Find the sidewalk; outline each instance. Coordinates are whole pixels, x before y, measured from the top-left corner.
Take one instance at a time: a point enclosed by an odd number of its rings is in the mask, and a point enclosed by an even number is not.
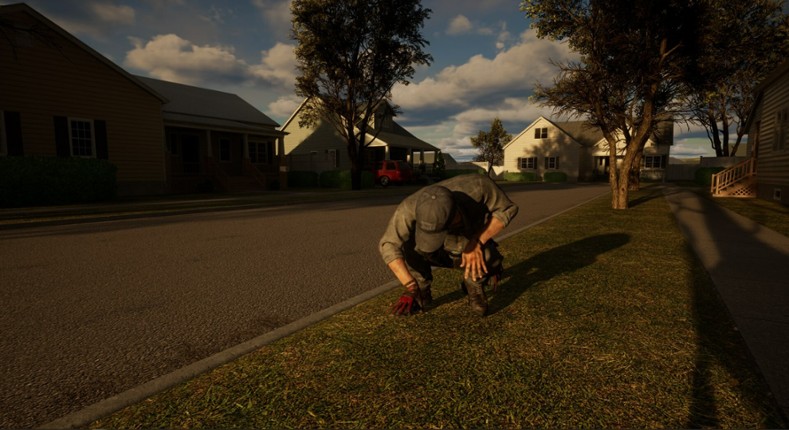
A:
[[[664,192],[680,228],[713,280],[735,323],[785,416],[789,417],[789,331],[789,238],[724,208],[692,192],[674,188],[666,188]]]

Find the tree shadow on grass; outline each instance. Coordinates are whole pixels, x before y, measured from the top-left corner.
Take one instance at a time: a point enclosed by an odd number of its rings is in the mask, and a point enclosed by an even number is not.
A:
[[[595,236],[586,238],[551,249],[538,254],[511,267],[505,267],[505,276],[510,279],[492,298],[489,304],[489,314],[493,314],[508,307],[525,291],[535,285],[551,279],[562,274],[572,272],[592,264],[596,261],[598,256],[627,244],[630,240],[630,236],[623,233],[615,233]]]

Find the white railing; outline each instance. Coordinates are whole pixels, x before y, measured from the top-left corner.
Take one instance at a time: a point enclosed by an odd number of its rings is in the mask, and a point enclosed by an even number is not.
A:
[[[711,188],[711,192],[713,196],[722,195],[724,190],[733,185],[746,179],[752,177],[756,174],[755,169],[755,158],[751,157],[743,161],[736,164],[718,173],[712,175]]]

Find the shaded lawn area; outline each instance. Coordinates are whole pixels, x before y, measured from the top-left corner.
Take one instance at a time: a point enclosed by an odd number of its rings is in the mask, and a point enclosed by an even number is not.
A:
[[[662,194],[644,191],[634,196],[638,204],[628,211],[611,211],[609,198],[600,198],[508,239],[501,246],[507,269],[498,293],[490,293],[490,315],[482,319],[473,315],[458,287],[460,273],[446,270],[437,271],[432,310],[412,317],[393,317],[386,312],[401,292],[394,290],[97,422],[91,427],[116,428],[186,427],[243,428],[338,427],[342,428],[539,427],[786,427],[704,269],[698,263],[678,229]]]
[[[709,197],[716,203],[723,207],[733,211],[788,237],[789,235],[789,207],[783,205],[778,202],[755,198],[751,199],[723,198],[715,198]]]

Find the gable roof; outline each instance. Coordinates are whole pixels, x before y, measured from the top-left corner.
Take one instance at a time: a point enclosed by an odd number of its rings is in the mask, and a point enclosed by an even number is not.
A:
[[[556,127],[579,144],[586,147],[590,147],[594,146],[604,139],[604,135],[598,127],[592,126],[586,121],[553,121],[541,116],[540,116],[509,142],[505,146],[505,148],[528,131],[541,120],[542,120]],[[660,123],[650,139],[659,144],[673,144],[673,120]]]
[[[135,77],[140,81],[166,97],[169,101],[163,105],[162,109],[165,114],[165,118],[174,119],[186,117],[197,117],[216,120],[215,122],[232,121],[255,126],[261,126],[278,127],[277,123],[266,115],[235,94],[139,76]]]
[[[114,63],[71,34],[25,3],[17,3],[9,5],[0,6],[0,15],[8,15],[18,13],[26,14],[42,24],[49,30],[85,51],[112,70],[130,81],[135,85],[157,98],[163,103],[167,101],[165,97],[136,79],[129,73]]]
[[[440,149],[416,137],[399,124],[392,120],[391,127],[379,130],[372,129],[368,132],[366,137],[372,140],[376,140],[386,145],[392,146],[403,147],[426,151],[433,151],[440,152]],[[295,119],[306,104],[309,99],[305,99],[282,126],[283,130],[287,128]]]

